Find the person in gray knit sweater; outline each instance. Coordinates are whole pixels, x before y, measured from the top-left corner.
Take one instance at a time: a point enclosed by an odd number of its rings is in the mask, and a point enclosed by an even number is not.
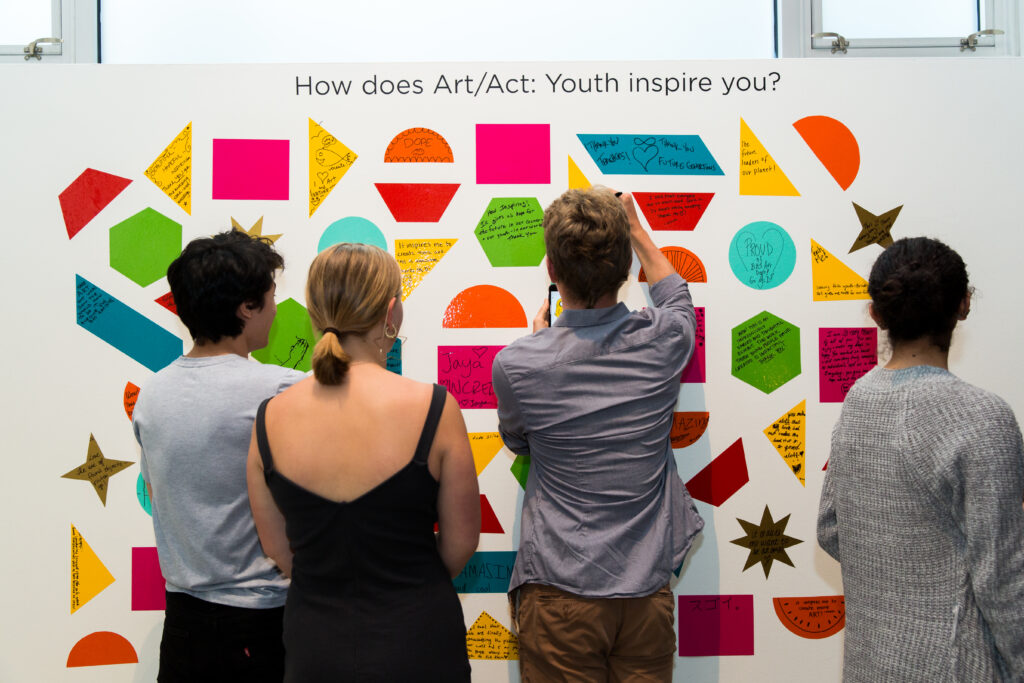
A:
[[[943,243],[929,238],[899,239],[879,256],[869,277],[870,315],[887,332],[892,348],[891,360],[860,378],[848,394],[832,436],[831,454],[822,491],[817,528],[818,544],[841,564],[847,614],[843,677],[848,682],[1024,681],[1024,447],[1014,413],[1001,398],[958,379],[946,369],[953,327],[970,312],[970,292],[966,269],[959,255]]]

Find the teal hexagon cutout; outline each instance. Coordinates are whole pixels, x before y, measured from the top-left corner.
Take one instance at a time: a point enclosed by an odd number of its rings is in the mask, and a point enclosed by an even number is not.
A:
[[[312,353],[315,341],[311,322],[306,308],[291,297],[278,304],[276,316],[272,324],[267,346],[252,353],[253,358],[261,362],[296,369],[303,372],[310,372]]]
[[[496,267],[519,266],[534,266],[539,265],[545,253],[542,222],[544,212],[536,198],[493,198],[477,224],[474,233],[492,266]]]
[[[732,329],[732,375],[765,393],[770,393],[800,374],[801,370],[800,353],[800,331],[798,327],[766,311],[762,311]]]
[[[182,225],[151,208],[147,208],[115,225],[109,229],[109,260],[110,266],[139,285],[144,287],[164,277],[170,263],[182,252]]]

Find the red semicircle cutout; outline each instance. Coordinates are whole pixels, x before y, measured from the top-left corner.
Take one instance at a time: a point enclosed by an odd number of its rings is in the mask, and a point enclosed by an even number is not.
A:
[[[526,314],[518,300],[508,291],[494,285],[477,285],[464,290],[454,297],[446,309],[442,324],[443,328],[515,328],[527,326]]]

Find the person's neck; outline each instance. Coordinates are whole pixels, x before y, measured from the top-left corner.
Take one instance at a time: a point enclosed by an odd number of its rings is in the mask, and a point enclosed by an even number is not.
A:
[[[594,309],[599,309],[612,307],[616,305],[618,301],[616,292],[608,292],[593,303],[589,308]],[[588,308],[583,302],[575,299],[562,293],[562,303],[563,309],[578,310],[583,310]]]
[[[232,354],[238,355],[244,358],[248,358],[249,352],[248,344],[243,333],[235,337],[223,337],[217,342],[201,341],[196,341],[191,350],[185,356],[192,358],[201,358]]]
[[[365,336],[346,335],[342,342],[342,347],[350,359],[349,366],[364,365],[374,365],[385,368],[388,350],[378,343],[374,343],[373,339],[378,337],[389,342],[383,335],[383,328],[376,328]]]
[[[949,353],[948,349],[944,351],[934,344],[927,337],[903,342],[893,346],[893,352],[891,358],[885,366],[886,369],[895,370],[924,365],[937,367],[948,370],[948,359]]]

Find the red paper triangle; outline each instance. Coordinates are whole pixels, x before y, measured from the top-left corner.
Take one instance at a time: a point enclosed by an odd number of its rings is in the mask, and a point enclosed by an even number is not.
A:
[[[456,184],[392,183],[374,183],[377,189],[388,208],[397,222],[438,222],[447,208],[460,185]]]
[[[734,443],[685,484],[692,498],[717,506],[723,503],[750,480],[745,461],[742,439],[737,439]]]
[[[503,529],[492,507],[488,501],[485,495],[481,494],[480,498],[481,504],[481,533],[504,533]]]
[[[154,301],[173,313],[177,315],[177,309],[171,292],[167,292],[167,293],[154,300]]]
[[[634,192],[633,195],[652,230],[680,230],[693,231],[715,194],[713,193]]]
[[[69,239],[73,237],[132,182],[128,179],[88,168],[59,195],[60,204]]]

